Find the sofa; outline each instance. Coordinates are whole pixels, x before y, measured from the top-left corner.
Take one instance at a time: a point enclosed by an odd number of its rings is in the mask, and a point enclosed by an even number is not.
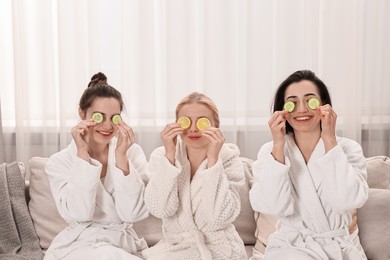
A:
[[[363,207],[357,210],[357,221],[359,229],[359,237],[368,259],[377,260],[381,260],[390,259],[390,158],[386,156],[367,157],[366,161],[368,174],[368,183],[370,188],[368,200]],[[44,251],[49,247],[51,241],[57,233],[61,231],[66,225],[57,211],[50,191],[49,184],[44,168],[47,158],[33,157],[25,168],[28,174],[25,179],[26,185],[26,198],[28,207],[35,230],[38,237],[41,249]],[[258,212],[254,212],[250,206],[248,194],[252,180],[252,174],[251,167],[253,160],[241,157],[245,171],[246,181],[240,192],[242,204],[240,214],[234,223],[238,232],[243,240],[249,257],[252,255],[253,248],[261,252],[264,252],[269,234],[275,230],[276,218]],[[149,246],[153,245],[162,238],[161,225],[161,221],[153,216],[149,216],[148,218],[134,224],[134,227],[138,235],[145,238]]]

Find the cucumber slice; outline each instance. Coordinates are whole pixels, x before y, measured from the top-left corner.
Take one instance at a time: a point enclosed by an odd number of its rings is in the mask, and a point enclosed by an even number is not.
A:
[[[284,104],[283,108],[289,112],[290,112],[294,111],[295,107],[295,105],[292,101],[288,101]]]
[[[320,101],[316,98],[310,98],[307,103],[309,108],[313,110],[315,110],[319,105],[320,107]]]
[[[177,122],[180,126],[181,128],[185,129],[189,128],[191,124],[191,120],[187,117],[183,116],[185,117],[180,117],[177,121]]]
[[[211,126],[211,124],[209,120],[210,119],[208,119],[204,117],[198,119],[196,125],[199,130],[202,131]]]
[[[116,116],[115,114],[112,118],[112,123],[116,125],[118,125],[122,120],[121,116],[118,114]]]
[[[95,112],[94,114],[93,112],[92,119],[93,121],[98,124],[102,122],[103,122],[104,116],[103,118],[103,114],[99,112]]]

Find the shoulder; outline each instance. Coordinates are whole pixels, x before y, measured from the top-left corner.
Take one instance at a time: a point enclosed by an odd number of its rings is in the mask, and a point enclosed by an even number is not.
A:
[[[46,169],[51,169],[65,166],[66,167],[71,167],[71,163],[73,160],[72,149],[73,151],[71,144],[69,146],[58,152],[49,157],[49,158],[45,166]]]
[[[362,149],[360,144],[354,140],[348,138],[342,137],[337,137],[337,143],[345,153],[354,152],[362,152]]]
[[[237,145],[232,143],[224,143],[222,147],[220,153],[220,158],[223,160],[229,160],[234,158],[238,158],[240,154],[240,151]]]

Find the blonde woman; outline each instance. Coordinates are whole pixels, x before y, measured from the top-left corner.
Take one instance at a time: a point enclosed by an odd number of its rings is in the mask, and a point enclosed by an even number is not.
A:
[[[233,144],[226,144],[223,134],[219,128],[219,117],[217,108],[213,101],[203,94],[194,92],[187,96],[177,105],[176,112],[177,122],[169,123],[160,134],[164,146],[156,149],[150,156],[148,175],[150,179],[145,192],[145,202],[152,215],[162,219],[164,239],[153,247],[143,251],[143,256],[147,259],[231,259],[247,259],[243,243],[232,223],[240,213],[240,203],[239,190],[244,182],[244,174],[243,167],[239,158],[239,148]]]

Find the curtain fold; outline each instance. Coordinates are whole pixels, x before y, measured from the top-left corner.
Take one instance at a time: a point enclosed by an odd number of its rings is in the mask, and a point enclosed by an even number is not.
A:
[[[5,153],[5,147],[3,133],[2,121],[1,106],[1,98],[0,101],[0,164],[6,162]]]
[[[237,143],[243,156],[255,158],[260,145],[272,139],[267,124],[274,92],[281,81],[296,70],[311,69],[328,85],[336,113],[338,134],[355,140],[362,144],[365,156],[390,155],[390,90],[387,86],[390,79],[390,36],[390,2],[386,0],[326,0],[264,0],[214,0],[126,0],[52,1],[2,0],[0,4],[0,34],[3,40],[0,50],[0,89],[2,105],[2,128],[7,146],[2,145],[8,159],[26,162],[33,156],[48,156],[65,147],[71,141],[70,130],[79,120],[77,111],[79,98],[94,73],[101,71],[107,75],[110,84],[122,92],[126,106],[123,117],[135,130],[138,143],[145,149],[147,156],[157,146],[161,145],[159,133],[165,124],[174,120],[176,105],[182,97],[193,91],[203,92],[212,98],[220,110],[221,126],[227,141]]]

